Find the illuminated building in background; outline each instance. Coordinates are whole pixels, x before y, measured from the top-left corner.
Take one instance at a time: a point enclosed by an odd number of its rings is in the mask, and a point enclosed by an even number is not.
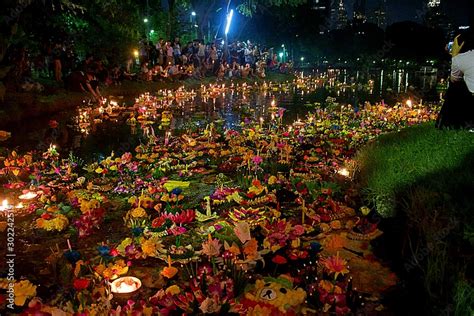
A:
[[[440,6],[440,4],[441,0],[429,0],[428,3],[428,7],[431,8],[435,8]]]
[[[440,0],[429,0],[427,5],[427,9],[424,17],[424,21],[425,25],[431,28],[436,29],[441,29],[446,37],[446,39],[450,39],[453,35],[454,31],[454,27],[449,18],[443,11]]]
[[[387,15],[386,4],[386,0],[380,0],[378,6],[373,13],[373,14],[370,18],[370,22],[377,25],[379,28],[384,29],[387,27]]]
[[[353,9],[353,24],[355,25],[359,25],[364,23],[367,21],[366,10],[366,0],[355,0]]]
[[[312,7],[313,10],[322,11],[326,11],[328,8],[328,0],[313,0]]]
[[[331,29],[335,29],[339,30],[340,29],[344,29],[347,25],[348,20],[347,16],[347,12],[345,8],[344,1],[342,0],[338,0],[340,1],[333,0],[331,3],[330,19]]]

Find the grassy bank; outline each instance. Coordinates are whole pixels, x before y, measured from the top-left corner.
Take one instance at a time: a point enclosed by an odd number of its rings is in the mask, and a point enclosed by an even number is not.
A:
[[[361,151],[357,156],[360,166],[359,179],[368,201],[386,220],[385,253],[390,258],[405,281],[405,294],[407,299],[417,303],[421,310],[429,306],[435,314],[449,310],[449,315],[471,315],[474,311],[474,289],[473,285],[474,257],[474,134],[467,131],[438,131],[431,124],[406,129],[398,133],[384,135]],[[410,288],[414,295],[410,296]]]
[[[51,80],[43,80],[39,81],[44,85],[45,89],[42,93],[32,92],[25,92],[7,91],[4,102],[0,104],[0,129],[15,122],[27,119],[31,117],[43,115],[50,115],[60,111],[78,106],[89,95],[65,90],[62,86]],[[174,89],[183,86],[187,88],[198,88],[202,84],[208,84],[217,82],[215,77],[208,77],[201,80],[190,79],[181,81],[169,82],[124,81],[122,85],[118,86],[110,86],[101,88],[102,95],[106,97],[111,96],[123,96],[125,100],[132,100],[137,96],[144,92],[152,92],[161,89]],[[294,75],[274,73],[270,72],[265,80],[275,82],[282,82],[293,80]],[[236,79],[231,81],[235,83],[243,83],[254,84],[254,82],[263,82],[263,79],[253,78],[247,79]],[[230,80],[226,80],[225,83],[230,83]]]

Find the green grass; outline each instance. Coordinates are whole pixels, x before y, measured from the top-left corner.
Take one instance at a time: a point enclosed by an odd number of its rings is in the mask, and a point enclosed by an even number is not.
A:
[[[470,191],[471,196],[465,196],[474,186],[474,134],[464,130],[436,130],[431,123],[405,129],[400,132],[384,135],[360,151],[357,157],[361,170],[361,181],[366,190],[367,196],[375,205],[382,216],[387,217],[394,216],[399,203],[407,203],[406,199],[400,199],[400,195],[417,190],[434,193],[437,197],[431,197],[431,199],[467,206],[474,206],[473,196],[474,191]],[[437,202],[433,200],[428,203]]]
[[[470,284],[464,279],[460,278],[455,287],[454,298],[455,303],[454,307],[454,311],[453,315],[458,316],[470,315],[474,315],[474,287]]]
[[[399,227],[387,227],[390,235],[388,239],[401,241],[391,250],[394,267],[416,294],[418,288],[423,290],[427,300],[423,302],[419,297],[417,304],[425,303],[426,308],[436,314],[435,310],[446,310],[446,306],[457,315],[471,315],[473,306],[472,275],[464,277],[460,275],[460,271],[472,271],[473,266],[472,257],[474,250],[471,241],[474,219],[474,134],[464,130],[436,130],[432,123],[407,128],[397,133],[383,135],[360,151],[357,156],[360,169],[359,180],[366,198],[382,217],[393,217],[401,223]]]

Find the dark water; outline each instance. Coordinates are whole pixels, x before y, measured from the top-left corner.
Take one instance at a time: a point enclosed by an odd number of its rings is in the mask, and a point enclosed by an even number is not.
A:
[[[211,97],[199,94],[194,97],[182,100],[163,101],[174,115],[169,129],[172,134],[176,134],[178,130],[192,130],[204,128],[209,121],[221,120],[226,128],[239,128],[239,124],[244,117],[255,120],[263,118],[266,123],[271,118],[268,109],[273,99],[277,106],[285,108],[284,122],[291,122],[299,118],[303,118],[307,112],[314,108],[314,103],[322,107],[337,103],[361,106],[365,102],[379,102],[383,100],[390,105],[408,98],[422,99],[426,102],[438,102],[440,97],[436,87],[438,80],[436,73],[407,71],[403,69],[389,70],[374,70],[365,71],[333,70],[323,73],[313,71],[309,73],[314,79],[303,84],[280,84],[268,89],[254,89],[245,91],[234,89],[229,89]],[[10,148],[17,148],[21,151],[34,150],[46,150],[52,142],[59,146],[62,153],[71,152],[88,160],[106,156],[113,150],[118,154],[132,150],[142,142],[146,142],[140,127],[133,134],[132,127],[126,122],[131,112],[135,112],[133,108],[134,100],[115,99],[124,109],[115,112],[117,116],[107,119],[97,113],[97,105],[79,105],[76,109],[64,111],[52,116],[31,118],[27,121],[10,126],[8,130],[12,133],[12,137],[1,145]],[[165,130],[160,130],[158,121],[153,127],[154,132],[158,137],[163,136]],[[59,128],[55,130],[49,128],[48,123],[52,118],[59,123]]]

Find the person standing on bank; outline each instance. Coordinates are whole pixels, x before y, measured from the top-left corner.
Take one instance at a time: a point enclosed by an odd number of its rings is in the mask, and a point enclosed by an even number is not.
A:
[[[451,51],[452,58],[451,73],[451,82],[445,97],[445,101],[438,116],[436,124],[436,128],[470,128],[474,127],[474,30],[472,28],[467,32],[458,36],[454,39]]]

